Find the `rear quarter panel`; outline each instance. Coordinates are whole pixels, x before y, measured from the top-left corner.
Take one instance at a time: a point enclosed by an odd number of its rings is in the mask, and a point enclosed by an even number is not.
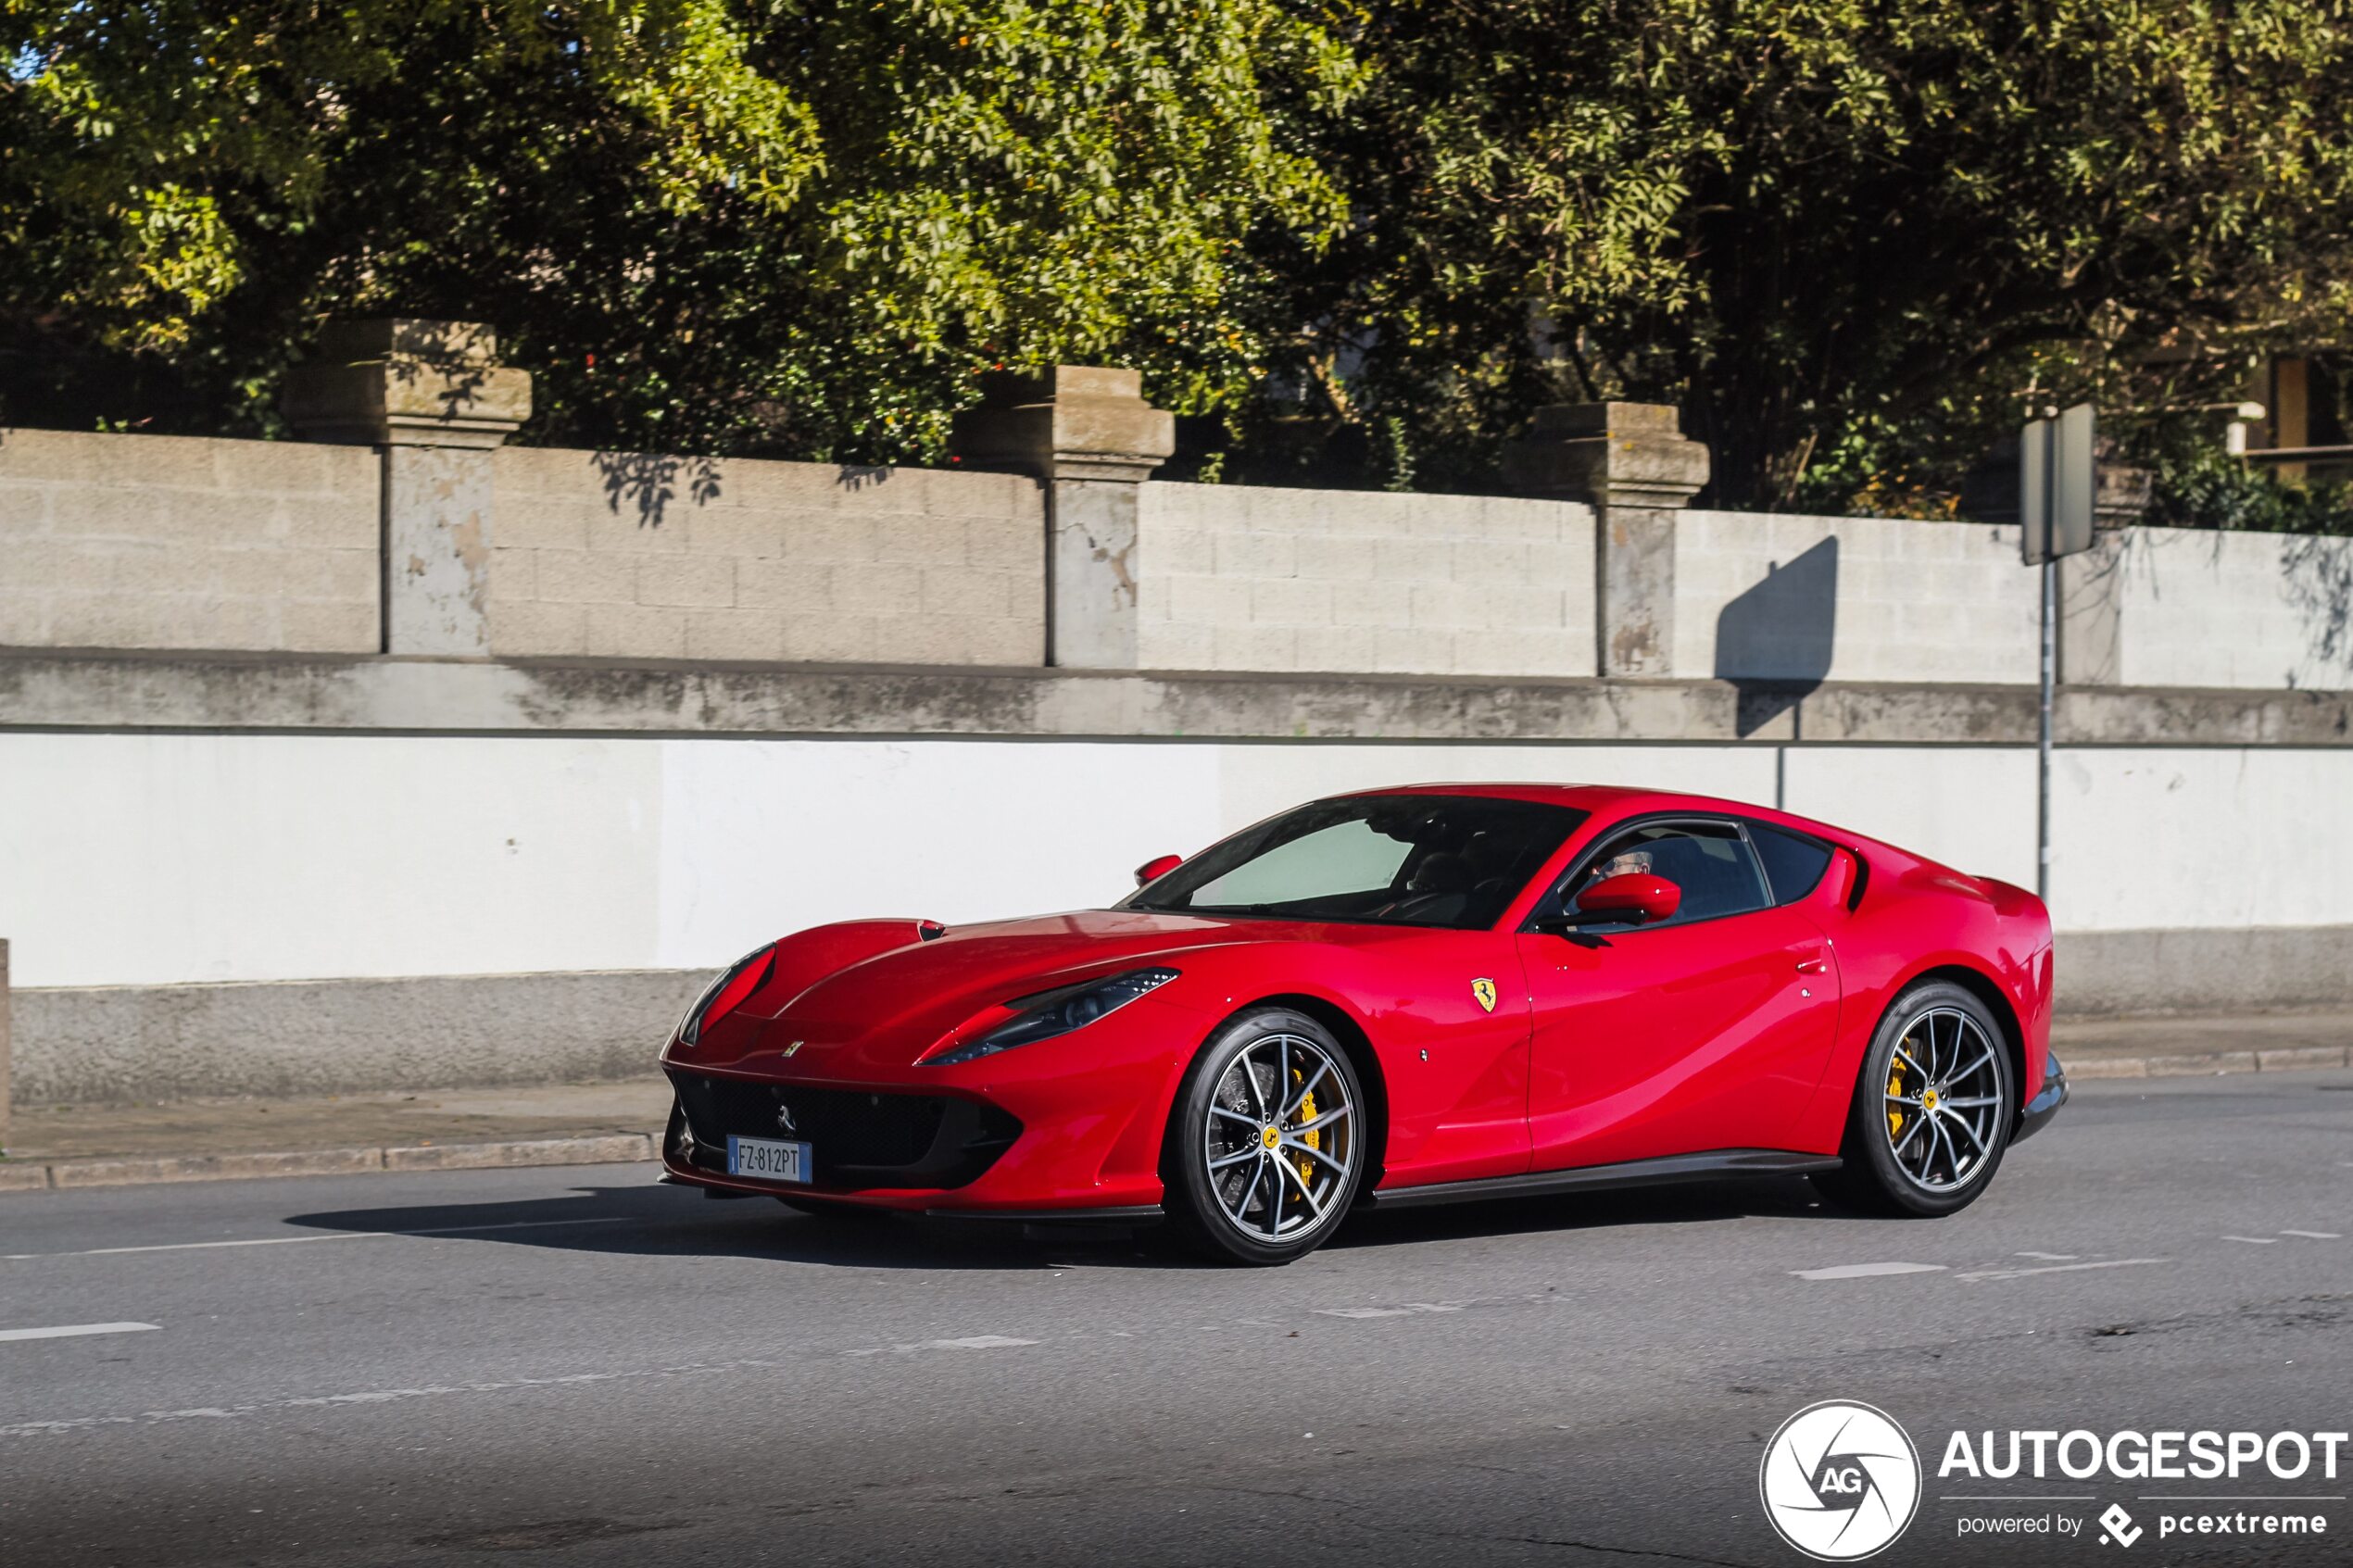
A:
[[[2017,1030],[2020,1105],[2040,1089],[2047,1055],[2053,979],[2050,922],[2043,902],[2031,892],[1989,879],[1972,877],[1890,847],[1829,832],[1843,847],[1834,866],[1803,907],[1832,942],[1843,992],[1835,1041],[1821,1081],[1798,1124],[1798,1144],[1803,1152],[1835,1153],[1843,1139],[1856,1079],[1873,1035],[1896,997],[1913,982],[1940,970],[1967,971],[1991,985],[2011,1016],[2002,1021]],[[1857,875],[1865,880],[1860,900],[1850,899]]]

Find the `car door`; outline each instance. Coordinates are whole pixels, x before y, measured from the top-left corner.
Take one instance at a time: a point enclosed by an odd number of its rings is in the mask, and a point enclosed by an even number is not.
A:
[[[1820,930],[1795,909],[1776,901],[1743,823],[1728,819],[1677,817],[1629,824],[1579,859],[1543,909],[1557,911],[1559,897],[1606,874],[1641,870],[1676,883],[1683,897],[1676,915],[1657,924],[1524,931],[1517,936],[1531,1004],[1529,1103],[1531,1169],[1552,1170],[1722,1149],[1782,1148],[1818,1082],[1832,1044],[1839,996],[1835,956]]]

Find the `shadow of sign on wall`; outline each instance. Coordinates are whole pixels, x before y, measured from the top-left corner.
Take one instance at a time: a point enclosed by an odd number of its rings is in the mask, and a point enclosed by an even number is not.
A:
[[[1834,535],[1813,546],[1785,565],[1768,564],[1767,576],[1727,603],[1718,613],[1716,628],[1714,675],[1733,684],[1738,695],[1736,732],[1744,738],[1798,705],[1825,681],[1831,666],[1836,628],[1840,542]]]

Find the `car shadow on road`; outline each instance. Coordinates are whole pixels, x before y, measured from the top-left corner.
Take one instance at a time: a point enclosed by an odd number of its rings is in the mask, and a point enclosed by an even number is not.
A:
[[[1803,1178],[1774,1177],[1691,1183],[1579,1194],[1490,1200],[1384,1211],[1377,1207],[1357,1213],[1329,1245],[1338,1248],[1400,1245],[1427,1241],[1713,1223],[1755,1217],[1853,1221],[1870,1218],[1827,1203]]]
[[[1031,1228],[1018,1223],[926,1219],[876,1212],[835,1217],[800,1213],[759,1197],[714,1202],[688,1189],[648,1183],[641,1185],[576,1187],[564,1197],[342,1210],[290,1215],[285,1223],[329,1231],[440,1236],[564,1251],[676,1258],[737,1258],[874,1269],[1013,1269],[1054,1267],[1081,1248],[1089,1261],[1151,1267],[1188,1266],[1169,1248],[1144,1245],[1131,1228],[1076,1225]]]
[[[1208,1267],[1160,1226],[1042,1225],[874,1214],[820,1217],[790,1210],[760,1198],[714,1202],[684,1188],[648,1185],[579,1187],[561,1197],[342,1210],[288,1216],[287,1223],[333,1232],[427,1235],[574,1252],[675,1258],[742,1258],[868,1269],[995,1270],[1061,1267],[1077,1259],[1093,1266],[1192,1269]],[[1524,1198],[1390,1211],[1367,1210],[1352,1216],[1327,1246],[1347,1248],[1633,1226],[1712,1223],[1754,1216],[1853,1219],[1852,1214],[1822,1205],[1805,1182],[1777,1179],[1699,1184],[1547,1198]]]

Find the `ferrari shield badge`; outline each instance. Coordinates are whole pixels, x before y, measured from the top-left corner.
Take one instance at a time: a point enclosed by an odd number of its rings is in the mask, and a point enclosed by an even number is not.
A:
[[[1490,978],[1481,977],[1471,980],[1471,992],[1484,1011],[1491,1012],[1496,1005],[1497,994],[1494,982]]]

